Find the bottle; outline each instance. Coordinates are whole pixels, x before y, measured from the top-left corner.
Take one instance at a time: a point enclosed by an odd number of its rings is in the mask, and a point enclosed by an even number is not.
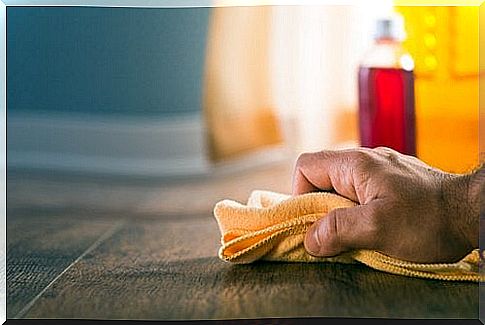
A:
[[[386,18],[381,18],[376,21],[373,46],[360,63],[358,72],[359,112],[359,133],[361,146],[368,147],[386,146],[405,154],[416,156],[415,116],[414,79],[414,62],[411,56],[401,47],[405,36],[403,18],[397,15]]]

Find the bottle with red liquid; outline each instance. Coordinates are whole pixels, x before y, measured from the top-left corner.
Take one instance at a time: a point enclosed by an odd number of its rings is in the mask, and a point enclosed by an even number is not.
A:
[[[392,17],[377,20],[374,37],[374,45],[361,62],[358,73],[359,109],[359,131],[361,146],[370,147],[386,146],[408,155],[416,155],[415,122],[414,73],[414,62],[412,58],[402,47],[402,41],[404,37],[404,24],[402,18],[396,14]]]

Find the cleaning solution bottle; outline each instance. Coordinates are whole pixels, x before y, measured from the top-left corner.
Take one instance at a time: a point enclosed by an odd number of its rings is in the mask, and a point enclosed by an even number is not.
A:
[[[361,146],[368,147],[386,146],[408,155],[416,155],[415,116],[414,77],[414,62],[411,56],[402,48],[402,42],[405,38],[404,23],[402,17],[396,13],[388,17],[376,20],[373,46],[360,63],[358,74],[359,110],[359,133]]]

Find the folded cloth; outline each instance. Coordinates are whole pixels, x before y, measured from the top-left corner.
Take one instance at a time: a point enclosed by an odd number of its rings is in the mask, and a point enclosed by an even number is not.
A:
[[[252,192],[246,205],[232,200],[222,200],[215,205],[214,212],[222,237],[219,256],[222,260],[238,264],[246,264],[258,260],[296,262],[319,262],[362,263],[374,269],[400,275],[440,280],[473,281],[477,282],[484,279],[479,273],[480,254],[478,249],[472,251],[461,260],[455,263],[424,264],[405,261],[394,258],[372,250],[356,250],[347,252],[331,258],[315,257],[307,253],[303,244],[305,234],[311,224],[333,209],[347,207],[352,207],[357,204],[339,195],[325,192],[311,193],[296,196],[292,196],[268,191],[257,190]]]

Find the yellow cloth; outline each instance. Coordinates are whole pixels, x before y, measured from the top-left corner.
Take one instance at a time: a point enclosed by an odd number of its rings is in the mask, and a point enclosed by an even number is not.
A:
[[[459,262],[454,263],[424,264],[409,262],[393,258],[373,250],[357,250],[329,258],[315,257],[306,252],[303,245],[305,234],[311,224],[333,209],[338,208],[356,206],[354,202],[335,194],[323,192],[293,196],[267,191],[253,191],[250,196],[246,205],[232,200],[224,200],[217,203],[214,209],[214,215],[218,223],[222,236],[219,256],[222,260],[239,264],[244,264],[259,260],[297,262],[320,262],[363,263],[372,268],[390,273],[408,276],[442,280],[471,281],[477,282],[484,278],[479,276],[479,249],[474,250]]]

